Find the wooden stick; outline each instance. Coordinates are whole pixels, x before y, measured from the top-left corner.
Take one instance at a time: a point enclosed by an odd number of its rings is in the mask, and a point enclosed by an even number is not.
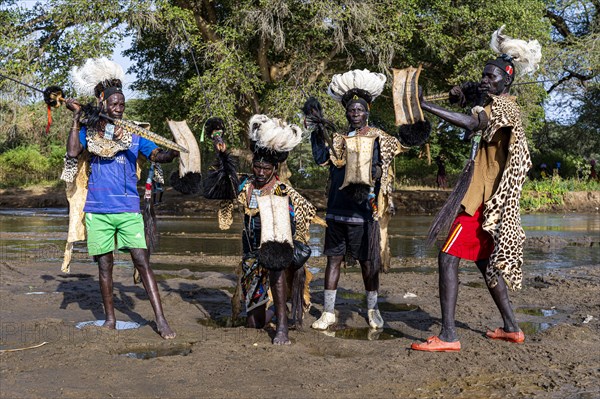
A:
[[[8,349],[0,350],[0,354],[8,352],[13,352],[31,349],[37,348],[42,346],[46,344],[48,344],[48,342],[43,342],[40,344],[36,345],[22,348]]]

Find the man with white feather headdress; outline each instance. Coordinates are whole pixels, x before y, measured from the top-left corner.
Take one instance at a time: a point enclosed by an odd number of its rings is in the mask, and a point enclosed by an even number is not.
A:
[[[232,304],[234,318],[239,312],[240,298],[245,303],[248,328],[264,328],[270,321],[274,313],[267,309],[270,302],[274,303],[277,322],[273,343],[277,345],[290,344],[288,333],[287,299],[289,294],[292,300],[292,319],[300,327],[305,312],[310,306],[308,287],[311,276],[305,264],[310,254],[308,243],[310,222],[316,219],[316,208],[289,185],[280,181],[277,174],[279,165],[286,160],[290,151],[302,141],[302,128],[277,118],[271,118],[265,115],[254,115],[249,122],[249,135],[253,155],[251,175],[239,184],[235,164],[232,160],[223,139],[224,123],[220,118],[210,118],[205,125],[205,132],[211,136],[217,153],[217,162],[209,172],[204,185],[205,198],[222,200],[219,216],[220,229],[228,229],[232,222],[232,213],[234,200],[244,211],[244,225],[242,234],[243,256],[239,271],[240,279]]]
[[[96,105],[81,106],[74,98],[66,100],[66,107],[73,112],[73,124],[68,137],[65,167],[62,177],[67,183],[67,194],[70,204],[70,220],[68,245],[87,236],[88,253],[98,262],[100,287],[106,316],[103,326],[112,329],[117,327],[113,301],[113,286],[112,273],[114,261],[115,240],[119,251],[130,251],[131,258],[147,292],[155,314],[157,330],[164,339],[171,339],[176,336],[164,316],[157,285],[150,266],[143,218],[140,212],[140,198],[137,188],[137,160],[140,154],[153,162],[169,162],[178,156],[178,151],[160,149],[151,141],[136,134],[124,125],[115,124],[122,119],[125,108],[125,100],[122,89],[123,69],[117,64],[105,58],[90,59],[80,68],[73,68],[71,76],[75,90],[81,95],[96,96]],[[67,273],[70,251],[68,246],[63,267]],[[85,120],[80,120],[85,109]]]
[[[312,97],[303,106],[307,126],[310,130],[313,156],[317,164],[330,167],[326,220],[327,224],[323,254],[327,255],[323,313],[312,325],[313,329],[324,330],[336,322],[334,308],[341,266],[347,256],[360,262],[367,299],[367,317],[370,328],[382,328],[384,323],[377,305],[380,271],[389,268],[390,257],[387,236],[387,225],[393,211],[391,195],[394,177],[390,166],[395,156],[406,149],[397,139],[368,124],[371,103],[383,90],[386,80],[385,75],[364,70],[355,70],[334,76],[327,93],[345,107],[349,128],[345,133],[341,133],[329,122],[323,118],[321,104]],[[327,132],[333,133],[332,140]]]
[[[470,83],[455,87],[450,92],[450,100],[464,106],[471,103],[473,107],[469,114],[450,111],[421,99],[421,108],[459,127],[466,129],[472,139],[471,157],[449,199],[435,219],[430,230],[429,242],[435,241],[437,234],[453,221],[447,238],[439,255],[439,293],[442,316],[442,328],[439,336],[429,337],[424,343],[412,343],[412,349],[423,351],[459,351],[461,347],[455,326],[455,312],[458,290],[458,268],[460,259],[473,260],[483,275],[491,295],[503,318],[503,327],[487,332],[486,337],[521,344],[525,338],[517,323],[508,295],[507,288],[520,289],[522,280],[523,244],[525,237],[520,221],[519,201],[523,184],[531,163],[519,108],[514,97],[508,94],[516,76],[535,71],[541,58],[541,47],[536,40],[528,42],[508,37],[502,33],[503,26],[492,35],[491,48],[500,56],[486,63],[479,83]]]

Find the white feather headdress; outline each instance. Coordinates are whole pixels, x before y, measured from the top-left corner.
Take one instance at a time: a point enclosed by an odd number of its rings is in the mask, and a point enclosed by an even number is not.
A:
[[[370,103],[372,101],[382,93],[386,80],[385,74],[371,72],[367,69],[361,70],[356,69],[342,74],[337,74],[333,76],[327,92],[331,97],[337,101],[341,102],[344,94],[353,89],[365,90],[371,97]]]
[[[114,79],[117,79],[123,81],[125,75],[122,67],[118,64],[104,57],[86,60],[85,64],[81,68],[73,67],[70,74],[73,86],[78,95],[95,96],[94,89],[100,82],[109,82]]]
[[[301,142],[302,138],[302,129],[298,126],[294,124],[289,124],[282,120],[277,118],[271,118],[262,114],[256,114],[249,120],[249,139],[256,142],[255,146],[261,148],[277,152],[289,152]]]
[[[519,39],[514,39],[501,33],[506,26],[504,25],[492,34],[490,45],[491,49],[500,55],[505,53],[512,58],[516,73],[520,76],[537,70],[542,56],[541,51],[541,46],[537,40],[527,41]]]

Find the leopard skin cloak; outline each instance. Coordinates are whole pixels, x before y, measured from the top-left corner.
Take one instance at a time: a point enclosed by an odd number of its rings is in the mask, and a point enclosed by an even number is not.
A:
[[[524,182],[528,171],[532,165],[520,113],[518,106],[512,98],[505,96],[492,96],[491,112],[488,126],[481,137],[489,142],[499,128],[511,128],[511,135],[508,151],[508,156],[498,188],[489,200],[485,202],[483,229],[491,235],[494,241],[494,249],[490,257],[489,264],[486,271],[486,280],[491,289],[498,284],[498,276],[502,276],[508,287],[513,290],[520,289],[522,285],[523,243],[525,239],[525,234],[521,225],[520,210],[519,202]]]
[[[66,182],[66,195],[69,205],[69,221],[66,245],[61,270],[64,273],[70,273],[70,264],[72,257],[72,251],[75,242],[86,240],[86,232],[84,219],[85,215],[83,211],[88,191],[89,163],[89,153],[85,151],[77,158],[65,159],[65,163],[75,164],[73,166],[67,166],[60,178]]]

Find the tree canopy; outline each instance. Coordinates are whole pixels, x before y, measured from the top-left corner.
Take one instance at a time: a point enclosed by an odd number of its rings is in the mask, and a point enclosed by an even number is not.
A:
[[[124,35],[131,34],[134,38],[132,48],[126,52],[135,61],[132,70],[138,77],[135,87],[146,92],[149,100],[159,98],[182,107],[182,112],[198,124],[212,113],[222,115],[228,120],[243,123],[252,113],[267,112],[290,118],[295,114],[307,94],[321,95],[332,75],[353,68],[367,68],[390,75],[389,68],[425,64],[424,83],[430,90],[446,90],[451,84],[478,77],[483,61],[493,55],[488,47],[490,34],[502,24],[507,24],[509,33],[517,37],[534,37],[546,44],[549,38],[549,24],[539,19],[546,8],[541,0],[505,0],[496,2],[428,0],[340,1],[321,0],[305,1],[273,0],[214,1],[166,0],[145,1],[49,0],[24,10],[13,3],[4,9],[3,16],[19,23],[6,44],[11,56],[1,66],[5,72],[19,75],[34,74],[37,81],[65,83],[68,70],[88,57],[109,54]],[[201,80],[196,74],[191,54],[196,58]]]
[[[324,93],[332,75],[356,68],[365,68],[391,76],[391,69],[424,64],[421,81],[426,93],[446,91],[454,84],[479,79],[484,61],[495,56],[489,48],[490,34],[505,23],[507,35],[525,39],[536,39],[542,43],[544,56],[541,75],[545,79],[561,78],[561,83],[522,85],[514,88],[526,115],[528,132],[540,131],[545,123],[543,104],[546,92],[597,81],[600,51],[592,51],[598,44],[598,0],[356,0],[342,1],[320,0],[110,0],[46,0],[26,9],[13,0],[0,4],[0,19],[4,26],[15,26],[1,37],[0,72],[42,87],[52,84],[68,85],[68,71],[90,57],[109,55],[126,36],[132,37],[132,46],[124,52],[134,61],[129,71],[138,77],[132,87],[145,95],[131,104],[130,111],[159,127],[164,127],[165,118],[186,119],[198,133],[209,116],[223,116],[237,143],[246,141],[245,123],[253,113],[265,113],[299,123],[298,112],[307,96],[314,95],[322,101],[327,116],[345,126],[343,110]],[[387,90],[374,104],[372,119],[386,129],[394,129],[390,81]],[[2,91],[17,90],[11,98],[23,98],[24,89],[0,81]]]

